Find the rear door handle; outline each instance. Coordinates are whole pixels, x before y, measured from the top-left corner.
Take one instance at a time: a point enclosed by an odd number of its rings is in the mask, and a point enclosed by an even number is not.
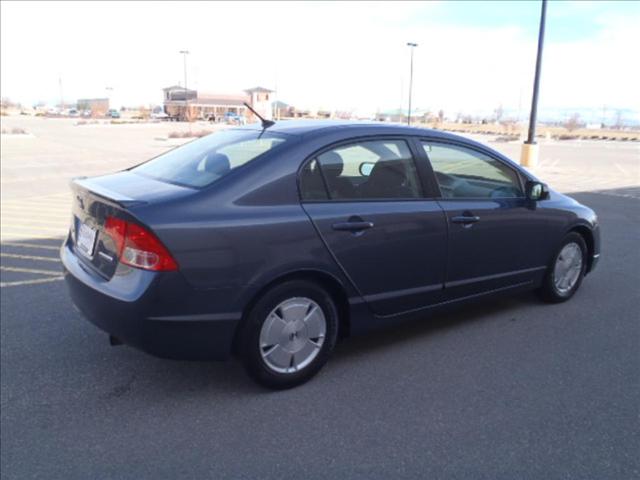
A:
[[[372,228],[374,227],[374,223],[366,221],[351,221],[347,222],[343,222],[335,223],[332,226],[333,230],[340,231],[347,231],[356,232]]]
[[[456,216],[451,218],[451,222],[453,223],[464,224],[471,224],[480,221],[480,217],[478,216],[468,216],[462,215],[464,216]]]

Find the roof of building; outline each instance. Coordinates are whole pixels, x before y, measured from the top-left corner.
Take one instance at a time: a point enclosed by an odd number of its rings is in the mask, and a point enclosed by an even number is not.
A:
[[[174,85],[164,88],[163,87],[163,91],[181,90],[184,91],[185,89],[186,88],[179,85]],[[191,91],[195,91],[196,90],[188,89],[187,87],[187,90]]]
[[[246,89],[245,92],[250,93],[270,93],[275,91],[259,86],[257,86],[249,89]]]
[[[189,99],[189,105],[208,105],[231,106],[243,106],[244,102],[246,102],[250,99],[245,95],[241,94],[237,95],[206,93],[198,93],[197,97]],[[169,100],[164,103],[169,103],[176,102],[176,104],[184,104],[184,99],[178,100]]]

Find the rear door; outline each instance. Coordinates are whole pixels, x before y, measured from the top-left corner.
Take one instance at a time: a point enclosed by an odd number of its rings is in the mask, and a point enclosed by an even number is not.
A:
[[[402,138],[358,140],[334,146],[318,154],[305,165],[300,175],[300,187],[303,206],[331,253],[376,315],[390,315],[418,309],[441,300],[446,260],[446,219],[438,203],[425,195],[425,186],[421,182],[410,143]]]
[[[530,282],[535,276],[543,273],[547,264],[548,241],[545,237],[545,218],[525,196],[522,181],[517,171],[507,163],[485,151],[454,143],[421,140],[422,154],[427,156],[440,192],[439,202],[445,212],[449,228],[449,243],[445,289],[449,298],[457,298]]]

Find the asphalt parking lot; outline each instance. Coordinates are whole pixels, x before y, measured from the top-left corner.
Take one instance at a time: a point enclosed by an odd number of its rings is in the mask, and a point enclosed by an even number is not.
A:
[[[68,197],[61,179],[76,167],[69,164],[47,173],[54,186],[42,187],[15,167],[29,158],[10,155],[26,147],[3,144],[2,270],[0,294],[1,478],[25,478],[295,478],[626,479],[640,476],[640,225],[640,157],[637,145],[549,145],[538,174],[597,211],[603,228],[602,262],[569,303],[551,306],[541,303],[531,294],[483,303],[386,331],[344,341],[326,368],[310,383],[288,392],[268,392],[252,384],[237,361],[222,363],[180,362],[156,359],[125,346],[110,348],[105,335],[81,318],[68,300],[56,252],[69,220]],[[109,157],[125,147],[120,144],[95,154]],[[76,148],[91,158],[89,140]],[[148,150],[158,150],[152,133],[147,141]],[[112,166],[132,160],[120,158]],[[517,149],[512,143],[498,148]],[[14,168],[5,181],[5,171]]]

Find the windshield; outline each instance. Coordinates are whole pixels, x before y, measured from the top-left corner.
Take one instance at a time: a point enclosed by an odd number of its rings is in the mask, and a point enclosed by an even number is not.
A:
[[[174,149],[132,169],[133,172],[171,183],[200,188],[211,184],[228,173],[276,147],[286,141],[285,137],[266,132],[243,130],[225,130],[201,138]]]

